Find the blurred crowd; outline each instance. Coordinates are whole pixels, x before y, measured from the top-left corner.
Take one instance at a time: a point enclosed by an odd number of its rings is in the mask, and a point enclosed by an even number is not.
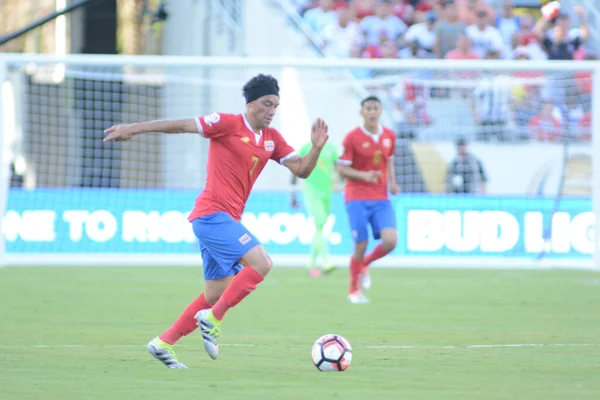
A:
[[[579,20],[573,23],[571,16],[556,3],[556,9],[516,9],[513,0],[497,0],[492,3],[485,0],[292,0],[307,27],[313,32],[325,56],[344,58],[446,59],[565,60],[597,60],[596,53],[584,46],[589,36],[587,20],[583,8],[577,7],[570,11]],[[476,139],[559,141],[567,137],[577,140],[589,140],[591,79],[590,74],[580,73],[556,77],[557,84],[548,83],[548,79],[542,84],[507,84],[505,77],[456,72],[456,78],[470,78],[475,82],[471,91],[462,90],[462,98],[471,97],[473,123],[479,127]],[[389,88],[388,92],[394,104],[396,120],[410,137],[414,137],[418,127],[431,124],[433,118],[428,111],[428,99],[452,95],[447,91],[421,87],[405,79]],[[542,72],[512,73],[511,78],[533,80],[545,77]],[[518,132],[508,132],[509,121],[518,127]],[[547,74],[545,78],[555,79]]]
[[[587,57],[583,44],[589,36],[585,15],[582,8],[573,9],[579,18],[579,28],[572,28],[571,18],[568,13],[559,13],[551,30],[546,18],[539,18],[536,23],[535,12],[516,11],[512,0],[501,0],[501,9],[498,13],[487,0],[294,0],[298,11],[307,25],[316,35],[325,54],[336,57],[471,59],[484,59],[492,52],[496,58],[507,59],[525,58],[534,59],[572,59],[581,60]]]

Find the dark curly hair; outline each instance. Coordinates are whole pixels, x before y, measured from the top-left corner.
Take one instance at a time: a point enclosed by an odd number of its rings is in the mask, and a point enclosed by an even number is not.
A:
[[[267,83],[273,85],[279,92],[279,87],[277,79],[270,75],[260,74],[250,79],[242,88],[243,95],[246,99],[248,97],[248,93],[254,88],[263,84]]]

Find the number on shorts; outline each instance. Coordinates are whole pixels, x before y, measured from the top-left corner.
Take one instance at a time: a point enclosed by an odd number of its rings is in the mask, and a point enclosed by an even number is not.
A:
[[[382,153],[380,150],[376,150],[374,153],[374,156],[373,161],[374,165],[377,165],[381,163],[382,157]]]
[[[252,156],[252,160],[253,164],[249,172],[250,176],[252,176],[257,166],[259,161],[259,157],[255,156]]]

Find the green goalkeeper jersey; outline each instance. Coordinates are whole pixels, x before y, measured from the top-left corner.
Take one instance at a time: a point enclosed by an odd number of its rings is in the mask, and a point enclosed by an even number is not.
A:
[[[335,166],[338,158],[338,152],[335,146],[329,142],[326,143],[322,150],[315,168],[311,174],[305,179],[304,184],[305,189],[314,193],[325,194],[329,195],[333,190]],[[311,147],[311,143],[308,143],[300,149],[299,154],[302,156],[306,155],[309,151]]]

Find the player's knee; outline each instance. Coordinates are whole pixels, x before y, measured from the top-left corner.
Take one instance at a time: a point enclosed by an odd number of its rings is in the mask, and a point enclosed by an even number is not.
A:
[[[391,251],[396,247],[397,243],[397,233],[394,229],[394,231],[386,232],[386,234],[382,236],[382,245],[387,251]]]
[[[272,260],[265,250],[262,246],[256,246],[246,254],[241,261],[242,265],[246,265],[250,266],[257,272],[264,277],[269,273],[272,267]]]
[[[272,260],[270,256],[265,252],[263,256],[258,259],[252,267],[262,276],[265,277],[269,273],[272,268]]]

